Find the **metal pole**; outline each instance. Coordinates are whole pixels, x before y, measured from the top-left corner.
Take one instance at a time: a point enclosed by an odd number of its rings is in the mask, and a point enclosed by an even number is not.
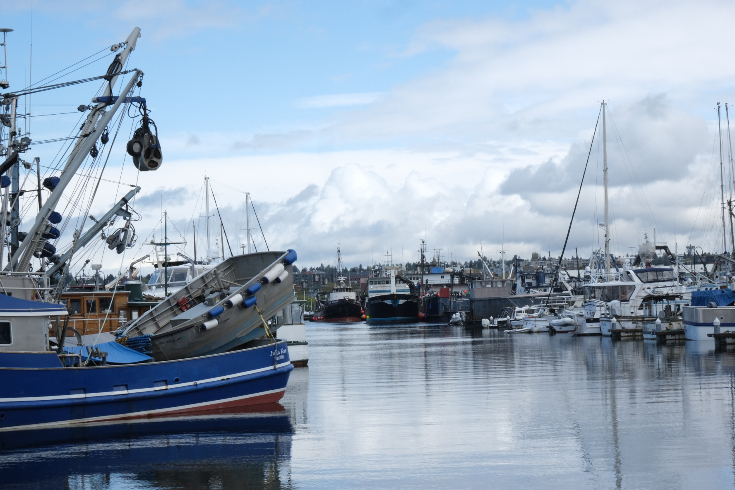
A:
[[[4,195],[2,199],[2,216],[0,220],[0,230],[2,230],[2,239],[0,239],[0,271],[2,268],[4,259],[5,249],[5,242],[7,219],[7,208],[9,195],[8,194],[8,190],[7,186],[4,190]]]
[[[249,212],[250,206],[250,194],[249,191],[246,195],[246,236],[247,250],[249,255],[251,252],[251,247],[250,224]]]
[[[41,158],[37,157],[33,160],[35,160],[37,173],[37,194],[39,213],[42,207],[41,185],[40,172],[40,159]]]
[[[206,228],[207,249],[206,254],[209,259],[210,247],[211,247],[210,238],[209,213],[210,215],[209,206],[209,178],[205,175],[205,192],[206,196],[205,200]]]
[[[717,104],[719,145],[721,180],[721,214],[722,218],[723,240],[723,246],[724,254],[727,254],[727,237],[725,219],[725,210],[724,187],[724,172],[722,154],[721,122],[721,109],[719,101]]]
[[[608,169],[606,145],[606,104],[603,100],[602,104],[603,106],[603,155],[604,187],[605,217],[605,269],[606,277],[610,272],[609,224],[608,188]]]
[[[167,270],[168,262],[167,247],[168,243],[167,238],[167,213],[168,212],[164,211],[164,293],[166,298],[168,295],[168,274]]]
[[[733,223],[733,198],[732,193],[735,186],[735,172],[733,172],[733,168],[732,147],[729,120],[729,112],[728,103],[725,103],[727,127],[727,132],[729,152],[728,154],[729,166],[734,185],[730,189],[730,199],[728,200],[730,229],[731,233],[731,250],[735,251],[735,227]]]
[[[13,204],[11,211],[11,219],[10,224],[11,228],[10,247],[11,256],[16,253],[18,246],[18,229],[20,218],[19,212],[20,206],[18,195],[20,190],[19,173],[20,158],[19,155],[15,162],[11,168],[11,197]],[[15,143],[16,130],[17,97],[11,102],[11,125],[9,135],[8,145],[9,151]]]

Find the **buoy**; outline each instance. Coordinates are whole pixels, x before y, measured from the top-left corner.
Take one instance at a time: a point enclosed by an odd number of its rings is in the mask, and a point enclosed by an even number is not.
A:
[[[273,281],[276,283],[280,283],[284,281],[288,276],[289,275],[288,271],[285,271],[285,270]]]
[[[5,188],[11,185],[11,180],[9,176],[3,175],[0,179],[0,187]]]
[[[55,211],[51,213],[50,214],[48,220],[50,222],[53,224],[57,224],[61,222],[62,218],[61,214]]]
[[[290,265],[294,263],[297,259],[297,255],[295,251],[292,249],[288,249],[288,253],[284,258],[282,262],[286,265]]]
[[[43,180],[43,186],[48,189],[52,191],[57,187],[60,181],[59,177],[53,176],[55,177],[48,177]]]
[[[202,324],[201,327],[202,330],[208,330],[213,328],[217,326],[218,325],[218,321],[217,319],[213,319],[208,321],[207,321]]]
[[[256,304],[257,302],[257,298],[255,297],[249,297],[243,301],[242,305],[244,308],[248,308]]]
[[[261,283],[267,284],[276,280],[281,274],[285,269],[282,263],[277,264],[261,278]]]
[[[225,303],[228,307],[232,307],[236,304],[238,304],[243,301],[243,296],[240,294],[235,294],[226,301]]]
[[[217,317],[223,313],[224,311],[224,307],[222,306],[218,306],[210,310],[207,314],[208,318],[212,319]]]
[[[52,227],[51,226],[47,232],[42,234],[42,238],[47,239],[58,239],[60,236],[60,231],[56,228]]]
[[[56,248],[50,243],[46,242],[40,252],[40,257],[42,258],[46,258],[50,257],[56,253]]]
[[[362,317],[363,320],[366,319],[366,315],[363,314]]]

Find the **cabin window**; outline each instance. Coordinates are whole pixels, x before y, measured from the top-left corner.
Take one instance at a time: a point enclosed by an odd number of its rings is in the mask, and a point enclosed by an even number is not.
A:
[[[95,299],[87,299],[86,302],[86,310],[87,314],[96,313],[98,312],[97,307],[97,300]]]
[[[99,301],[100,311],[104,313],[114,313],[114,307],[113,303],[112,298],[99,298]]]
[[[12,335],[11,326],[10,322],[0,322],[0,345],[12,345]]]
[[[631,285],[623,285],[619,286],[609,286],[587,287],[586,299],[593,299],[608,302],[615,300],[622,301],[628,301],[635,289],[635,286]]]
[[[154,284],[158,283],[161,275],[160,272],[160,270],[157,270],[153,272],[148,282],[148,284]]]
[[[70,299],[69,302],[69,308],[71,312],[72,315],[81,314],[82,314],[82,303],[81,299]]]
[[[674,274],[673,270],[657,270],[647,271],[635,271],[638,276],[642,282],[646,283],[650,282],[665,281],[672,281],[676,279],[676,275]]]
[[[124,309],[120,309],[119,312],[119,319],[122,321],[127,321],[127,311]]]
[[[139,312],[136,310],[131,310],[131,319],[134,320],[138,318],[139,316]]]
[[[185,269],[175,269],[172,273],[169,280],[171,282],[185,282],[187,278],[187,270]]]

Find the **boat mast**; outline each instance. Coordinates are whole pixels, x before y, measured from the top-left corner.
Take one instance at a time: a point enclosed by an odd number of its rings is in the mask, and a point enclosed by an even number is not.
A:
[[[10,160],[15,152],[15,160],[11,168],[10,176],[12,181],[11,193],[8,197],[6,188],[6,199],[12,199],[14,200],[11,212],[11,219],[10,223],[11,227],[10,250],[11,255],[16,251],[18,243],[19,203],[17,198],[19,191],[19,158],[16,143],[16,135],[17,101],[18,97],[12,97],[9,101],[9,131],[5,156]],[[3,64],[0,69],[3,73],[0,77],[0,89],[8,89],[10,85],[7,68],[7,34],[14,30],[7,28],[1,28],[0,31],[3,35],[2,45],[3,49]],[[0,251],[1,255],[5,253],[4,247],[5,243],[3,239]],[[2,233],[5,234],[5,226],[2,226]],[[5,215],[3,215],[3,225],[5,225]],[[8,212],[4,208],[3,213]],[[0,259],[0,264],[2,264],[2,259]]]
[[[210,231],[209,220],[210,216],[209,203],[209,177],[205,176],[205,208],[206,222],[205,220],[206,228],[207,258],[209,258],[210,249],[211,245],[210,238]]]
[[[506,278],[506,269],[505,260],[504,239],[504,219],[503,222],[503,232],[502,237],[501,251],[502,275],[503,275],[502,279],[505,280]]]
[[[721,210],[723,233],[723,246],[724,254],[727,254],[727,237],[725,219],[725,210],[724,187],[724,172],[722,154],[721,122],[721,109],[719,101],[717,104],[718,124],[719,146],[720,161],[721,179]]]
[[[337,253],[338,257],[337,268],[337,272],[338,276],[341,276],[342,274],[342,268],[341,255],[341,251],[339,246],[338,244]]]
[[[164,211],[164,297],[168,297],[168,262],[167,247],[168,243],[167,234],[167,211]]]
[[[603,108],[603,161],[604,183],[605,222],[605,265],[606,281],[608,278],[610,271],[609,222],[608,190],[608,169],[606,145],[606,104],[603,100],[602,104]]]
[[[249,211],[250,207],[250,193],[246,191],[246,235],[247,251],[249,255],[251,252],[251,246],[250,225]]]
[[[134,69],[128,82],[121,91],[119,97],[105,100],[115,100],[111,107],[108,101],[93,100],[95,104],[82,127],[80,134],[84,136],[78,140],[70,154],[66,164],[60,176],[59,182],[39,212],[26,237],[13,253],[10,262],[6,267],[12,270],[28,270],[32,256],[46,242],[42,237],[48,224],[48,219],[60,199],[61,195],[92,148],[119,108],[127,99],[128,95],[143,75],[140,70]],[[125,47],[117,56],[109,69],[111,73],[109,81],[104,92],[105,96],[111,96],[113,87],[126,63],[128,56],[135,48],[137,40],[140,36],[140,29],[136,27],[124,43]],[[113,50],[119,49],[119,44]]]
[[[10,252],[11,256],[15,254],[18,248],[18,231],[20,219],[20,206],[19,199],[20,185],[19,156],[16,156],[15,162],[11,168],[11,190],[10,197],[12,205],[10,223],[11,227],[10,248]],[[14,97],[11,102],[10,115],[10,123],[11,123],[8,141],[8,152],[16,147],[16,133],[17,97]],[[11,261],[11,271],[13,270]]]
[[[735,251],[735,233],[733,221],[733,188],[735,188],[735,174],[733,171],[733,166],[732,149],[730,128],[729,121],[729,112],[728,103],[725,103],[727,128],[728,148],[728,155],[729,167],[733,180],[733,184],[730,188],[730,196],[728,200],[728,215],[730,224],[731,240],[731,250]]]

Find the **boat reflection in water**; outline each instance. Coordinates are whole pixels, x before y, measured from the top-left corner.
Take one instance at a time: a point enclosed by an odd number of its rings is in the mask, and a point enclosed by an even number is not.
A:
[[[282,488],[281,482],[290,480],[291,441],[293,430],[288,413],[282,405],[276,403],[231,410],[215,410],[201,416],[172,418],[111,425],[88,425],[83,427],[4,433],[0,434],[0,472],[4,486],[22,485],[31,488],[112,488],[123,487],[186,488],[247,488],[251,486],[270,488]]]

